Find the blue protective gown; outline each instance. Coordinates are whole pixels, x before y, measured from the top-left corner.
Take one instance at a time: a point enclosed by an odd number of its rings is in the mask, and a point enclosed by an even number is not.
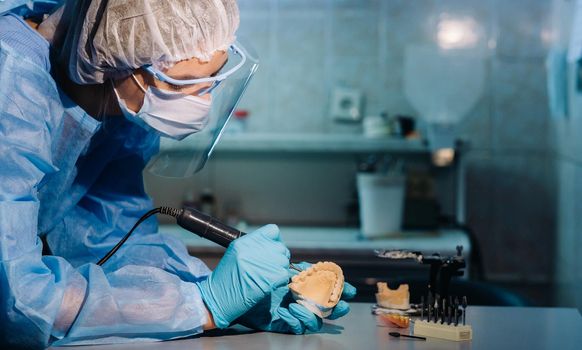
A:
[[[34,348],[63,344],[122,342],[141,340],[162,340],[199,333],[206,320],[203,302],[198,289],[192,282],[205,278],[211,272],[201,261],[188,255],[183,243],[157,232],[156,222],[151,218],[140,226],[122,249],[102,268],[95,264],[153,204],[144,190],[142,171],[148,160],[159,148],[159,137],[120,117],[110,117],[99,123],[70,100],[59,90],[50,74],[49,45],[39,34],[15,15],[2,15],[0,19],[0,348],[14,348],[18,345]],[[42,236],[46,237],[52,256],[43,256]]]

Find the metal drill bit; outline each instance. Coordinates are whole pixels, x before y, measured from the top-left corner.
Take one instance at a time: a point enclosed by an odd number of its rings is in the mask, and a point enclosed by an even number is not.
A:
[[[291,263],[289,264],[289,268],[294,270],[300,273],[300,272],[304,271],[303,270]]]
[[[466,325],[466,309],[468,304],[466,295],[465,297],[464,295],[462,299],[463,318],[463,325]]]
[[[429,290],[428,299],[428,310],[427,321],[429,322],[431,321],[432,311],[432,299],[430,291]]]
[[[447,310],[447,324],[450,325],[451,325],[452,319],[452,307],[449,303]]]
[[[454,314],[455,320],[455,326],[458,326],[459,317],[458,312],[459,305],[459,301],[458,297],[455,297],[454,304],[454,308],[455,316]]]
[[[443,298],[441,304],[441,324],[444,324],[445,320],[446,301],[446,300],[447,299]]]
[[[425,319],[424,318],[424,313],[425,303],[424,296],[421,296],[421,320]]]
[[[438,293],[436,295],[435,293],[434,299],[433,318],[433,322],[437,323],[438,322],[439,312],[440,314],[439,303],[440,297]]]

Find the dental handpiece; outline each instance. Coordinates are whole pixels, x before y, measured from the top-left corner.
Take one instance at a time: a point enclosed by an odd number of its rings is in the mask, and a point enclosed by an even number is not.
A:
[[[176,218],[178,225],[191,232],[218,244],[223,247],[228,247],[231,242],[245,234],[245,233],[225,224],[211,216],[191,208],[178,209],[170,207],[159,207],[149,211],[141,217],[127,234],[102,258],[97,263],[100,267],[107,262],[121,247],[128,239],[132,233],[143,221],[156,214],[162,214],[171,216]],[[290,268],[299,272],[303,271],[291,263]]]
[[[226,248],[234,240],[246,234],[245,233],[222,222],[211,216],[191,208],[185,208],[179,210],[171,215],[175,217],[178,225],[187,230],[204,238],[216,243],[221,246]],[[290,263],[290,268],[300,272],[303,270]]]
[[[176,219],[178,225],[187,230],[193,233],[218,244],[219,245],[226,248],[231,242],[245,234],[245,233],[225,224],[214,218],[206,214],[191,208],[178,209],[174,216]]]

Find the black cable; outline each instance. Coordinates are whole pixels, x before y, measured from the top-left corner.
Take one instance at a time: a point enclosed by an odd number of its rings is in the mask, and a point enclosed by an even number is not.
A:
[[[97,263],[98,266],[102,266],[106,262],[116,253],[127,240],[133,232],[139,225],[150,217],[158,213],[169,215],[174,217],[178,217],[182,211],[182,210],[169,207],[159,207],[149,211],[140,218],[131,229],[103,258],[101,258]]]

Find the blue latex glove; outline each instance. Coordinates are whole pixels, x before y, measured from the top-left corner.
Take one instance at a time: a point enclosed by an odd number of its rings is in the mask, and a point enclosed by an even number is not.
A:
[[[247,327],[260,330],[281,333],[286,333],[303,334],[307,330],[315,332],[319,331],[322,326],[322,319],[301,305],[297,304],[288,288],[287,284],[277,288],[267,297],[237,320],[237,322]],[[345,315],[349,312],[350,308],[348,303],[341,299],[327,319],[336,319]],[[356,288],[349,283],[345,283],[342,295],[342,299],[352,299],[356,294]],[[303,270],[308,268],[311,264],[305,262],[294,265]],[[293,270],[289,270],[289,278],[298,273]]]
[[[233,321],[242,315],[270,294],[274,290],[287,284],[289,276],[288,271],[290,253],[280,239],[279,230],[276,225],[267,225],[254,232],[244,236],[231,243],[217,267],[206,280],[197,283],[206,306],[213,315],[215,324],[220,328],[226,328]]]

